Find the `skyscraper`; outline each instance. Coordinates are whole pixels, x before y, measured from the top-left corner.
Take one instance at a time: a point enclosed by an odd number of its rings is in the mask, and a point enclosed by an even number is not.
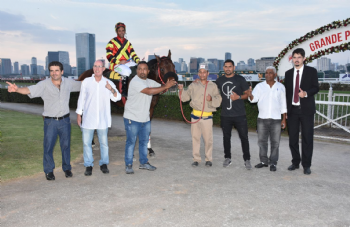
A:
[[[231,53],[227,52],[225,54],[225,61],[229,59],[231,59]]]
[[[31,64],[37,64],[37,58],[36,57],[32,57],[31,62]]]
[[[257,59],[256,62],[256,71],[259,72],[265,72],[267,67],[269,66],[273,66],[273,65],[275,58],[276,57],[262,57],[261,59]]]
[[[181,72],[187,72],[188,70],[188,69],[187,65],[185,61],[182,61],[181,66]]]
[[[18,62],[14,62],[14,74],[19,74],[19,63]]]
[[[51,63],[53,61],[59,61],[59,55],[58,51],[48,51],[48,60],[47,64]]]
[[[224,60],[218,60],[218,71],[222,71],[223,70]]]
[[[39,65],[37,65],[37,69],[38,73],[36,74],[41,75],[45,75],[45,71],[43,66]]]
[[[29,66],[25,64],[21,65],[21,72],[22,76],[25,75],[29,75]]]
[[[13,73],[12,72],[12,68],[11,59],[5,58],[0,58],[0,74],[4,75],[9,74]]]
[[[208,59],[208,63],[209,62],[213,63],[214,67],[216,68],[214,69],[213,66],[209,65],[208,64],[209,68],[209,70],[211,66],[212,69],[211,70],[214,70],[212,71],[210,72],[215,72],[219,71],[218,67],[219,69],[219,64],[218,59],[214,58],[215,59]]]
[[[59,58],[59,62],[63,64],[64,74],[71,74],[71,69],[69,57],[69,53],[66,51],[58,51]]]
[[[31,75],[36,75],[38,74],[37,69],[37,59],[34,57],[32,57],[31,62],[30,69]]]
[[[49,62],[48,61],[48,56],[46,56],[45,61],[45,75],[49,75],[49,71],[48,66]]]
[[[326,71],[331,69],[331,59],[330,59],[326,57],[322,57],[319,59],[317,59],[317,70],[320,71]]]
[[[47,59],[47,63],[46,61],[47,67],[49,66],[47,65],[53,61],[59,61],[63,66],[64,74],[71,74],[71,69],[69,57],[69,53],[66,51],[59,51],[55,52],[53,51],[49,51],[48,54]],[[48,68],[47,70],[49,70]]]
[[[200,57],[198,59],[197,57],[198,66],[196,67],[199,67],[199,64],[205,62],[205,59]]]
[[[76,36],[76,47],[77,67],[77,76],[78,76],[85,71],[92,68],[94,63],[96,59],[95,42],[95,34],[83,33],[78,33],[74,36]]]
[[[180,72],[181,70],[181,64],[177,62],[172,62],[174,63],[176,72]]]
[[[192,73],[196,73],[198,69],[199,63],[198,64],[198,59],[194,57],[191,57],[190,59],[189,68],[189,72]]]

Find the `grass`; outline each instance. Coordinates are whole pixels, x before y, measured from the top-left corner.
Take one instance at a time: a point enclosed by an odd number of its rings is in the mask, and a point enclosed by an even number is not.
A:
[[[338,93],[343,94],[341,93],[346,94],[350,94],[350,91],[339,91],[333,90],[333,93]],[[329,90],[320,90],[319,93],[327,93],[328,95]]]
[[[43,120],[42,116],[35,115],[12,111],[4,110],[0,109],[0,135],[3,135],[0,139],[0,166],[1,180],[5,181],[16,178],[33,175],[40,172],[43,172]],[[82,155],[82,141],[80,128],[76,125],[72,125],[71,138],[71,160],[74,160]],[[60,146],[58,140],[54,149],[54,157],[56,169],[61,169],[62,161]]]

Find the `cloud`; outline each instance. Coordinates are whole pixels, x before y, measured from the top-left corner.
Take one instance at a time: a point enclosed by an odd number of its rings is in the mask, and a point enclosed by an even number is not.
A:
[[[24,15],[17,15],[11,14],[0,10],[0,21],[3,21],[0,24],[0,32],[8,34],[17,34],[17,36],[23,37],[24,40],[29,40],[34,43],[57,44],[70,44],[74,43],[75,39],[75,32],[59,29],[51,29],[41,24],[37,23],[33,24],[26,21]],[[6,23],[3,22],[6,21]]]

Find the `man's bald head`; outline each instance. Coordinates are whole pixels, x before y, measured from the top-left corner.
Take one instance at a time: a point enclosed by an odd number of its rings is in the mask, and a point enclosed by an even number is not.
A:
[[[104,67],[104,64],[102,60],[96,60],[94,64],[94,65],[98,65]]]
[[[105,70],[103,61],[100,60],[96,60],[94,64],[93,69],[95,76],[99,77],[102,76],[104,70]]]

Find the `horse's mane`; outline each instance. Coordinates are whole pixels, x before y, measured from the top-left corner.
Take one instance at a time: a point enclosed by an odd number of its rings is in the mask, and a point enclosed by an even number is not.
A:
[[[148,63],[147,63],[150,70],[154,70],[156,68],[157,64],[157,59],[150,59],[152,60],[148,61]]]

